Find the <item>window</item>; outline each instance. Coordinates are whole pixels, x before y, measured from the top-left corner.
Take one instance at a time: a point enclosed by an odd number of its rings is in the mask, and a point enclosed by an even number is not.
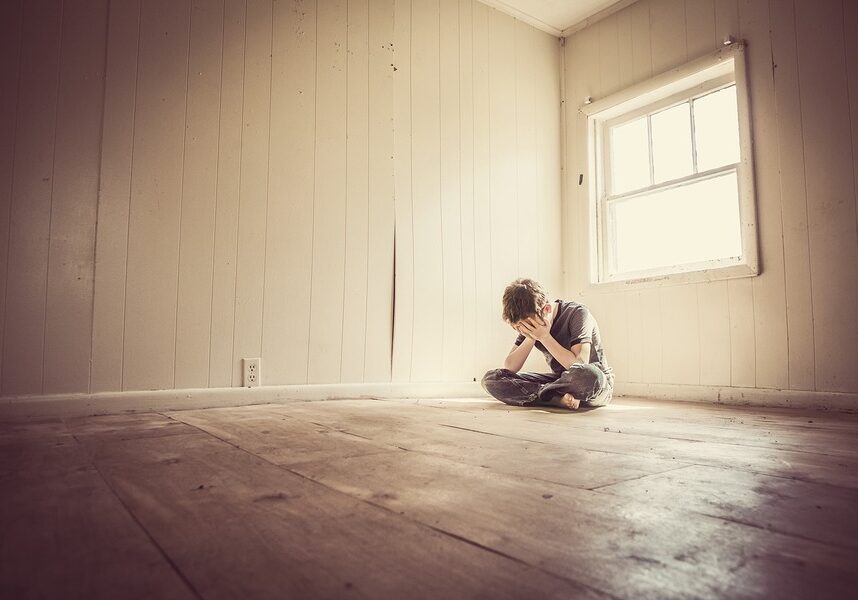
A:
[[[734,44],[716,53],[582,108],[588,116],[590,154],[592,267],[594,283],[664,280],[696,281],[758,274],[752,161],[742,45]]]

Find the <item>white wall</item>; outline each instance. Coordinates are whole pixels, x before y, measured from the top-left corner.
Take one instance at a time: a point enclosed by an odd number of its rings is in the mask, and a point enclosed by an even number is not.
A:
[[[239,358],[261,355],[265,384],[471,379],[498,362],[513,338],[500,321],[500,290],[519,274],[539,277],[554,290],[560,289],[560,51],[556,39],[472,0],[350,0],[311,2],[276,0],[107,0],[73,3],[56,0],[17,0],[0,4],[0,249],[1,395],[232,386],[240,383]]]
[[[751,0],[643,0],[568,38],[565,48],[566,150],[566,190],[564,217],[569,232],[564,261],[569,293],[591,306],[604,331],[607,352],[621,382],[841,392],[858,392],[858,226],[856,219],[856,176],[858,172],[858,4],[837,0],[784,2]],[[585,119],[575,111],[585,96],[598,98],[716,49],[726,34],[747,41],[756,168],[757,205],[762,274],[755,278],[607,293],[587,288],[586,198],[577,176],[585,172]]]

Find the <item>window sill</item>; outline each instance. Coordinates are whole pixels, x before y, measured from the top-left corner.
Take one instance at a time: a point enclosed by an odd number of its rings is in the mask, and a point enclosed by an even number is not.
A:
[[[589,292],[601,293],[673,286],[759,276],[760,268],[745,264],[739,264],[726,267],[713,268],[709,269],[649,276],[631,279],[600,282],[591,282],[588,288]]]

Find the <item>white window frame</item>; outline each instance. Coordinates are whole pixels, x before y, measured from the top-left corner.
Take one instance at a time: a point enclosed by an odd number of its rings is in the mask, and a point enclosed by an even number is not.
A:
[[[588,117],[588,189],[590,256],[590,284],[600,288],[676,284],[755,276],[760,272],[759,265],[750,110],[744,43],[734,43],[716,52],[666,72],[597,101],[585,103],[579,110]],[[611,240],[607,231],[608,221],[607,217],[611,167],[608,146],[604,140],[612,126],[677,105],[734,84],[736,88],[739,128],[740,162],[619,195],[612,200],[631,198],[657,190],[680,186],[686,183],[720,175],[735,170],[737,174],[740,209],[742,257],[663,267],[631,273],[612,274],[608,267],[607,245]]]

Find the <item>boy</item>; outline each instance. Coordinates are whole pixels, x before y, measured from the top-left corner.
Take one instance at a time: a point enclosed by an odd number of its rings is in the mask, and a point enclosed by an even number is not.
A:
[[[489,394],[505,403],[518,406],[553,405],[574,410],[583,402],[587,406],[605,406],[612,398],[614,376],[606,361],[598,325],[587,308],[574,302],[558,300],[549,303],[542,287],[532,279],[517,279],[506,288],[503,297],[503,319],[519,334],[512,349],[504,361],[504,368],[488,371],[482,379],[482,385]],[[534,346],[543,353],[552,373],[518,373]]]

